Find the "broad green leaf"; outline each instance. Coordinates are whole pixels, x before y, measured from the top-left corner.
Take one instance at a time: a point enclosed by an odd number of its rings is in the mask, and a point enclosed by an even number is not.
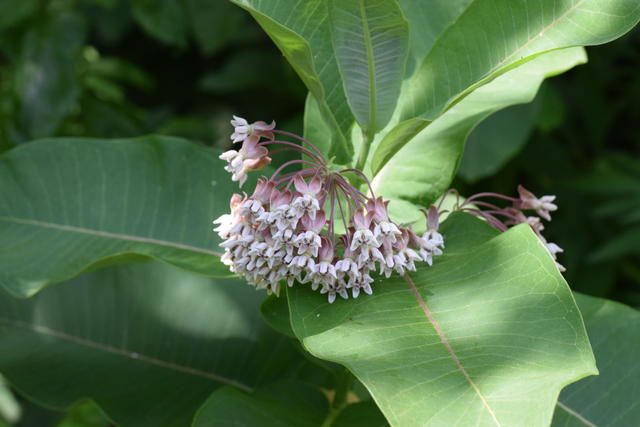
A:
[[[399,94],[408,54],[409,31],[408,24],[395,0],[330,0],[329,12],[332,43],[343,81],[348,103],[355,118],[365,133],[371,138],[388,123],[394,111]]]
[[[512,68],[527,61],[544,52],[566,47],[602,44],[619,37],[636,25],[640,19],[640,4],[635,0],[540,0],[515,2],[511,0],[476,0],[468,5],[464,12],[442,33],[405,88],[406,96],[402,111],[402,120],[419,116],[431,120],[439,116],[446,107],[454,104],[477,87],[486,83]]]
[[[145,32],[159,40],[165,43],[179,47],[185,47],[186,45],[188,28],[187,23],[187,14],[186,9],[182,1],[168,0],[133,0],[132,7],[133,16]]]
[[[196,411],[212,392],[223,385],[247,391],[285,376],[297,356],[287,337],[277,335],[260,320],[258,309],[262,295],[239,280],[206,278],[190,274],[160,263],[146,263],[99,270],[49,288],[30,299],[17,299],[0,290],[0,372],[23,394],[39,403],[52,408],[65,409],[81,398],[92,398],[116,424],[123,426],[187,426]]]
[[[526,104],[509,107],[492,115],[478,125],[470,134],[465,145],[464,153],[461,160],[458,174],[468,182],[473,182],[494,174],[501,168],[523,148],[533,129],[540,105],[537,96],[535,101]]]
[[[406,19],[408,20],[410,28],[410,61],[407,68],[407,75],[412,75],[417,65],[421,62],[431,49],[438,38],[446,28],[455,22],[456,20],[474,0],[461,0],[431,1],[427,3],[423,0],[397,0],[400,6]]]
[[[339,162],[346,163],[350,162],[353,150],[347,139],[354,120],[347,103],[335,55],[331,44],[327,4],[327,0],[230,0],[234,3],[250,12],[255,19],[283,53],[317,101],[325,121],[332,131],[332,147],[327,157],[336,156]]]
[[[17,2],[14,0],[0,0],[0,31],[4,30],[14,25],[18,24],[35,12],[38,6],[38,0],[22,0]]]
[[[212,229],[212,220],[227,212],[230,195],[240,190],[223,169],[224,162],[218,159],[219,152],[199,146],[178,138],[150,136],[141,138],[117,140],[74,139],[54,139],[31,143],[12,150],[0,157],[0,284],[15,295],[29,296],[50,284],[73,277],[96,262],[119,255],[134,253],[148,256],[206,275],[229,275],[228,270],[219,262],[219,239]]]
[[[640,372],[638,368],[638,355],[640,351],[640,312],[620,303],[579,294],[575,294],[578,305],[582,313],[600,372],[599,376],[586,378],[566,388],[560,395],[552,425],[556,427],[565,426],[598,426],[602,427],[617,426],[621,427],[638,425],[640,421],[640,407],[638,403],[638,384],[640,384]]]
[[[79,76],[75,65],[85,38],[85,27],[82,16],[64,13],[51,16],[40,24],[30,28],[23,38],[15,69],[15,90],[19,105],[19,126],[27,138],[40,138],[50,136],[56,131],[61,120],[65,118],[76,103],[79,92],[78,80]]]
[[[261,313],[265,322],[275,330],[284,335],[296,338],[291,326],[287,298],[270,295],[264,299],[260,307]]]
[[[403,146],[410,141],[424,129],[431,122],[418,118],[404,121],[395,126],[389,131],[388,131],[377,145],[371,160],[371,172],[372,176],[376,176],[387,162],[392,159]]]
[[[308,93],[305,103],[304,114],[304,138],[311,142],[323,153],[329,153],[331,146],[330,133],[330,129],[324,121],[317,101],[311,93]]]
[[[317,357],[343,364],[352,371],[367,388],[390,423],[395,426],[413,426],[418,419],[422,425],[545,425],[550,422],[558,394],[564,386],[585,376],[597,373],[593,356],[580,314],[570,291],[546,249],[527,225],[518,226],[496,236],[494,230],[480,220],[459,213],[449,217],[443,226],[447,251],[429,267],[420,268],[406,280],[397,276],[375,282],[373,296],[328,304],[323,296],[300,286],[288,290],[293,330],[308,350]]]
[[[420,218],[421,214],[415,205],[424,207],[436,200],[449,186],[456,172],[467,136],[478,123],[494,112],[510,105],[531,102],[544,78],[562,72],[586,61],[584,50],[579,47],[547,53],[501,76],[490,83],[477,89],[470,95],[429,125],[398,151],[382,168],[373,180],[373,187],[377,195],[393,200],[389,208],[393,218],[402,222],[412,222]],[[377,152],[373,157],[375,162]]]
[[[319,427],[328,413],[329,407],[326,397],[316,388],[301,382],[286,381],[265,386],[256,390],[252,393],[247,393],[231,387],[223,387],[214,392],[198,412],[194,420],[193,427],[223,427],[235,425],[241,426],[280,427]]]

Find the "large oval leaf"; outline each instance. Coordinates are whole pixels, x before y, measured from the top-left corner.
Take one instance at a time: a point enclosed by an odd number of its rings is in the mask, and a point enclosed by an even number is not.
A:
[[[638,386],[640,382],[640,370],[638,366],[638,354],[640,354],[640,312],[617,302],[576,294],[576,299],[582,313],[600,372],[599,376],[586,378],[568,387],[561,393],[552,426],[598,426],[602,427],[613,426],[624,427],[640,424],[640,405],[638,405]]]
[[[366,134],[371,138],[389,122],[396,105],[407,59],[409,35],[408,24],[395,0],[331,0],[329,9],[331,36],[336,57],[343,80],[348,102],[357,121]]]
[[[403,106],[402,119],[409,119],[418,116],[431,120],[435,119],[445,107],[451,105],[480,85],[484,84],[513,67],[532,59],[538,54],[556,49],[574,46],[602,44],[621,36],[640,21],[640,4],[635,0],[542,0],[524,1],[502,0],[477,0],[470,3],[462,14],[440,36],[406,87],[406,101]]]
[[[302,287],[290,288],[288,292],[293,330],[315,356],[344,364],[363,382],[391,424],[397,426],[414,426],[418,419],[421,425],[545,425],[550,422],[558,394],[566,384],[597,372],[583,323],[570,291],[547,251],[527,225],[519,226],[497,236],[487,224],[465,214],[454,214],[446,221],[443,228],[447,250],[430,268],[421,268],[406,281],[398,277],[376,282],[373,296],[328,304],[323,297]]]
[[[298,353],[289,343],[289,339],[270,330],[260,319],[258,308],[262,295],[238,280],[226,279],[210,279],[190,274],[160,263],[147,263],[121,267],[112,267],[87,274],[50,288],[29,299],[17,299],[0,290],[0,371],[22,393],[41,404],[58,409],[66,408],[79,398],[93,398],[116,424],[126,426],[187,426],[198,408],[216,388],[224,385],[249,392],[255,386],[281,378],[293,365]]]
[[[557,74],[586,61],[586,55],[581,47],[547,53],[501,76],[492,82],[478,89],[421,131],[409,141],[401,139],[397,140],[394,148],[397,152],[392,158],[388,157],[389,146],[384,144],[385,140],[378,146],[372,160],[391,158],[373,179],[373,187],[376,193],[394,201],[390,206],[392,216],[398,221],[411,223],[422,216],[415,205],[426,206],[431,203],[450,187],[464,149],[465,140],[474,127],[492,113],[507,106],[531,101],[545,77]],[[374,167],[379,168],[382,163],[377,162]]]
[[[29,296],[48,285],[74,276],[92,264],[109,257],[129,253],[147,255],[199,273],[211,275],[230,275],[218,259],[218,236],[211,231],[213,219],[228,210],[228,200],[237,187],[223,169],[224,162],[218,159],[218,152],[175,138],[150,136],[128,140],[56,139],[31,143],[13,150],[0,157],[0,284],[16,295]]]

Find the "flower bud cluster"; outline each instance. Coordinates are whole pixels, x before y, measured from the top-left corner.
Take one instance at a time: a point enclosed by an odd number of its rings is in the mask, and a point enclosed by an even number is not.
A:
[[[299,171],[278,176],[279,168],[271,179],[261,178],[251,197],[234,195],[230,204],[231,212],[215,220],[215,230],[224,241],[220,246],[225,250],[222,260],[234,273],[244,276],[249,284],[276,294],[280,291],[280,283],[286,281],[290,287],[298,283],[327,295],[329,303],[333,303],[338,295],[343,298],[357,298],[361,293],[372,294],[373,273],[388,277],[394,272],[401,274],[416,270],[416,262],[424,262],[431,266],[434,257],[442,254],[444,239],[438,231],[438,212],[433,206],[427,214],[428,231],[418,237],[410,228],[399,227],[388,216],[387,203],[380,198],[368,197],[349,184],[342,175],[345,171],[330,171],[320,153],[299,146],[299,150],[314,161],[309,162],[301,160],[292,162],[312,166]],[[337,211],[346,232],[340,234],[335,233]],[[278,142],[272,140],[263,144]],[[245,145],[250,136],[244,139]]]
[[[551,222],[551,213],[559,208],[554,203],[556,197],[552,195],[547,195],[539,198],[521,185],[518,188],[519,197],[515,198],[495,193],[479,193],[468,198],[459,206],[460,210],[465,211],[485,219],[489,224],[502,231],[512,226],[524,223],[528,223],[556,262],[558,269],[562,272],[566,271],[565,267],[557,261],[557,254],[564,251],[557,244],[547,241],[542,232],[544,228],[541,218]],[[485,199],[490,197],[510,201],[512,206],[500,207],[488,202]],[[527,216],[524,211],[535,211],[538,216]],[[451,190],[448,192],[456,192]]]

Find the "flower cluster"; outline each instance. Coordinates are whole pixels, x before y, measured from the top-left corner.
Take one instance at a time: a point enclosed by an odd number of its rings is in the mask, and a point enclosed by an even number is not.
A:
[[[556,197],[552,195],[546,195],[539,198],[520,185],[518,189],[519,197],[515,198],[495,193],[479,193],[468,198],[461,204],[459,204],[458,209],[472,214],[484,219],[491,225],[501,231],[518,224],[525,223],[529,224],[535,233],[545,246],[552,256],[561,272],[566,271],[565,267],[557,261],[557,254],[564,251],[557,244],[548,242],[542,234],[544,226],[540,218],[550,221],[551,217],[550,213],[558,209],[554,202]],[[486,201],[487,198],[496,198],[511,202],[510,206],[500,207]],[[524,211],[535,211],[538,216],[527,216]],[[454,189],[447,193],[455,193]]]
[[[394,272],[401,274],[416,270],[416,262],[424,262],[431,266],[434,257],[442,254],[444,240],[438,230],[438,211],[434,206],[426,213],[428,231],[418,237],[410,228],[398,226],[388,217],[387,202],[372,195],[368,196],[347,181],[345,172],[356,173],[366,179],[360,171],[352,169],[332,170],[319,150],[309,142],[296,135],[275,129],[275,124],[267,125],[262,121],[250,125],[243,119],[234,116],[235,131],[232,136],[234,142],[244,141],[240,151],[229,151],[220,156],[229,163],[226,169],[233,174],[233,180],[242,183],[246,180],[246,170],[254,170],[267,164],[268,145],[277,144],[280,150],[294,150],[304,155],[307,160],[292,160],[279,167],[269,179],[261,178],[251,196],[234,194],[230,204],[231,212],[215,220],[215,230],[225,241],[220,245],[226,250],[221,260],[235,273],[244,276],[250,285],[278,294],[281,281],[286,281],[289,286],[299,283],[328,296],[328,302],[333,303],[338,295],[345,299],[358,297],[361,292],[371,295],[374,272],[388,277]],[[300,143],[274,140],[274,133],[296,138]],[[283,174],[284,168],[292,165],[304,165],[303,169]],[[344,229],[342,233],[337,232],[336,227]]]

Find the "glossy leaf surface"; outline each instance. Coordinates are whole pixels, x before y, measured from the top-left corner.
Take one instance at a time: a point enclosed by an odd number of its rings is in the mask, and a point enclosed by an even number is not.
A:
[[[391,424],[395,426],[413,426],[418,418],[423,425],[544,425],[550,422],[558,394],[566,384],[597,372],[583,323],[571,293],[549,254],[528,226],[519,226],[496,236],[496,231],[480,221],[465,214],[454,214],[443,225],[447,253],[435,261],[432,268],[421,268],[406,281],[397,276],[374,283],[374,296],[328,304],[325,297],[302,287],[294,287],[288,291],[293,329],[304,345],[315,356],[340,363],[349,368],[367,388]]]
[[[473,128],[490,114],[507,106],[531,101],[545,77],[557,74],[585,61],[586,57],[582,48],[572,48],[545,54],[501,76],[492,82],[478,89],[424,129],[399,150],[380,171],[373,180],[373,187],[377,194],[394,201],[390,205],[391,216],[400,222],[413,222],[422,216],[415,206],[426,206],[434,201],[448,189],[454,177],[463,151],[466,138]],[[377,152],[373,157],[375,162]]]
[[[230,195],[239,189],[223,169],[224,162],[218,159],[219,152],[176,138],[150,136],[136,139],[113,140],[71,139],[45,140],[25,145],[9,152],[0,158],[0,284],[16,295],[29,296],[48,285],[74,276],[93,264],[106,258],[134,253],[156,258],[199,273],[211,275],[229,275],[228,271],[219,261],[218,237],[212,230],[211,221],[227,211]]]
[[[399,93],[408,53],[409,28],[400,8],[395,1],[381,0],[331,0],[329,10],[330,24],[333,47],[344,84],[347,99],[356,120],[367,135],[371,137],[388,123],[395,108]]]
[[[640,4],[635,0],[573,0],[569,1],[549,0],[519,1],[505,0],[478,0],[469,3],[453,24],[443,31],[407,86],[407,96],[402,113],[402,120],[418,116],[431,120],[435,119],[444,108],[454,103],[480,85],[484,84],[517,65],[530,60],[540,53],[573,46],[602,44],[621,36],[632,28],[640,19]]]

